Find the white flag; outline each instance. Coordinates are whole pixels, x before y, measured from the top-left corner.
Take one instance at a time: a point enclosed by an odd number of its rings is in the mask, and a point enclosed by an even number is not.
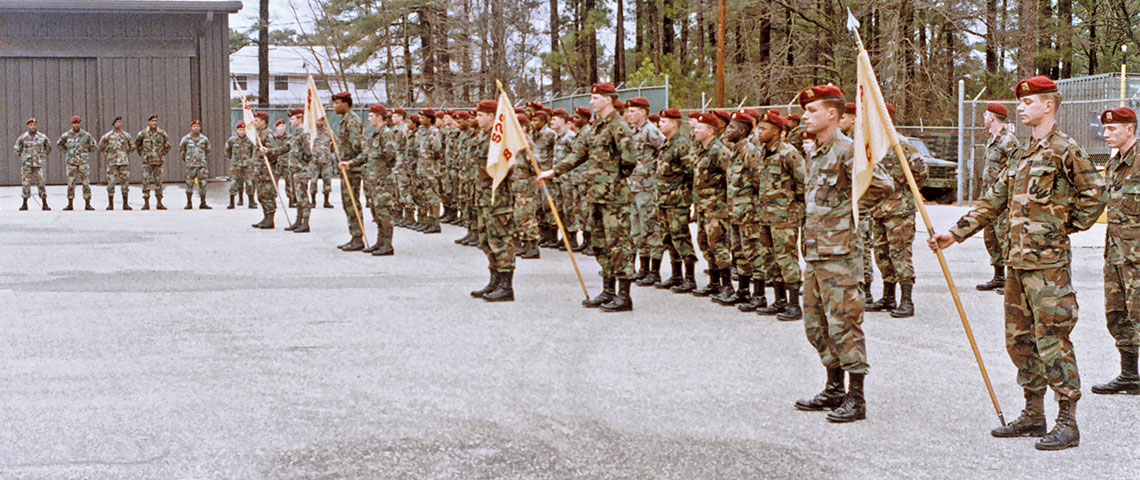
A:
[[[254,114],[251,108],[248,104],[245,97],[243,95],[242,100],[243,121],[246,127],[245,131],[247,136],[255,146],[261,147],[254,120],[255,120]]]
[[[317,121],[323,119],[326,123],[326,128],[328,124],[325,110],[319,98],[319,94],[312,76],[310,73],[307,80],[308,85],[304,109],[304,116],[302,128],[309,136],[310,149],[312,149],[318,133]]]
[[[872,182],[873,170],[880,160],[887,155],[898,140],[893,124],[886,107],[879,84],[874,74],[869,56],[865,49],[860,49],[857,60],[856,121],[854,131],[854,159],[852,171],[853,209],[855,220],[858,221],[858,200],[866,191]]]
[[[515,114],[513,106],[505,92],[500,91],[494,125],[491,131],[490,145],[486,165],[486,171],[493,180],[492,189],[492,199],[496,188],[506,177],[515,156],[522,153],[528,146],[528,142]]]

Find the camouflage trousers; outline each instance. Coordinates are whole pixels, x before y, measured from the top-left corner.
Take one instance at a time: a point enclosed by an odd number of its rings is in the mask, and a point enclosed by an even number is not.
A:
[[[633,207],[631,211],[631,233],[635,248],[639,256],[660,260],[664,253],[664,229],[661,224],[658,204],[655,190],[635,192],[633,198]]]
[[[440,180],[433,174],[429,173],[421,176],[417,183],[418,187],[417,207],[424,219],[423,221],[434,224],[439,217],[441,200],[440,193]]]
[[[21,166],[22,187],[21,191],[23,200],[30,198],[31,185],[35,184],[38,189],[39,197],[46,197],[46,192],[45,179],[42,167]]]
[[[540,238],[539,223],[539,209],[541,205],[536,199],[537,188],[537,182],[533,179],[514,179],[511,188],[514,198],[514,220],[518,230],[518,239],[525,241],[536,241]]]
[[[760,245],[756,266],[753,271],[753,279],[763,279],[772,283],[779,282],[788,285],[798,285],[801,281],[801,275],[797,245],[798,229],[796,225],[778,226],[762,224],[758,225]]]
[[[1005,292],[1005,336],[1007,351],[1018,371],[1017,382],[1027,391],[1044,394],[1047,386],[1051,386],[1058,399],[1080,399],[1080,381],[1073,346],[1069,336],[1078,319],[1078,302],[1071,281],[1070,266],[1034,270],[1010,269],[1006,277]]]
[[[152,188],[158,198],[163,196],[163,164],[143,164],[143,181],[142,190],[145,197],[149,197]]]
[[[203,165],[201,166],[185,166],[185,173],[186,193],[192,193],[195,185],[195,179],[197,181],[200,193],[204,195],[207,190],[208,178],[207,167]]]
[[[915,219],[914,215],[904,216],[877,217],[871,218],[872,242],[876,264],[884,282],[904,284],[913,284],[915,280],[915,274],[913,264],[913,245],[915,238]]]
[[[696,262],[696,255],[693,247],[691,231],[689,227],[690,219],[690,206],[661,205],[658,211],[659,221],[665,231],[663,238],[663,247],[670,252],[671,258],[675,261],[683,261]]]
[[[276,175],[276,179],[284,184],[283,198],[291,202],[296,202],[295,194],[294,175],[295,169],[289,166],[284,165],[284,157],[282,157],[275,169],[274,174]]]
[[[230,184],[229,193],[231,196],[240,195],[246,190],[252,191],[252,182],[250,176],[250,167],[235,165],[231,167],[230,174],[231,186]]]
[[[1113,265],[1105,264],[1104,269],[1104,280],[1107,326],[1109,332],[1115,340],[1117,349],[1126,352],[1137,352],[1140,347],[1140,265],[1131,264]]]
[[[577,209],[580,229],[587,234],[591,232],[591,228],[593,224],[592,217],[592,205],[587,195],[588,186],[585,181],[584,177],[584,173],[575,173],[576,177],[573,185],[575,198],[578,204]]]
[[[515,252],[514,239],[516,235],[513,215],[510,201],[501,201],[497,195],[494,206],[480,206],[480,214],[477,221],[479,233],[480,247],[487,256],[490,270],[503,273],[515,271]]]
[[[276,208],[276,186],[274,182],[270,177],[268,168],[263,161],[250,168],[252,171],[252,181],[257,193],[257,197],[264,214],[271,217],[275,214]]]
[[[858,224],[860,237],[859,238],[859,248],[864,268],[862,273],[863,279],[863,283],[869,287],[873,283],[874,275],[872,260],[873,237],[871,226],[871,216],[861,211]]]
[[[392,235],[392,218],[395,213],[395,183],[390,175],[384,175],[377,171],[366,167],[363,172],[365,189],[367,193],[367,201],[372,217],[378,228],[378,235],[383,245],[390,246]]]
[[[68,182],[67,197],[70,200],[74,198],[74,191],[77,183],[82,186],[82,195],[85,200],[90,200],[91,196],[91,192],[89,178],[89,163],[85,163],[77,165],[67,165]]]
[[[985,227],[983,231],[983,235],[985,247],[990,257],[990,264],[994,266],[1004,266],[1002,247],[1000,241],[995,232],[995,228],[992,224]]]
[[[559,178],[553,182],[550,186],[552,192],[555,196],[560,215],[567,232],[572,233],[579,231],[581,228],[581,213],[579,210],[580,203],[576,196],[576,191],[573,185],[565,178]]]
[[[635,274],[635,254],[632,240],[630,236],[630,213],[631,205],[627,203],[591,203],[589,221],[590,240],[595,249],[595,257],[601,268],[602,277],[607,277],[627,280],[633,278]]]
[[[313,163],[314,173],[311,180],[309,189],[313,196],[318,190],[318,185],[323,182],[323,187],[321,191],[323,194],[328,195],[331,193],[333,180],[336,176],[335,167],[330,163]]]
[[[296,203],[298,222],[308,217],[311,211],[312,205],[308,192],[308,188],[311,178],[311,174],[309,168],[297,168],[293,174],[292,182],[295,186]]]
[[[727,219],[711,218],[703,214],[698,226],[698,244],[710,269],[726,269],[731,267],[732,263]]]
[[[109,194],[113,194],[115,185],[118,184],[122,193],[127,193],[129,189],[129,164],[117,165],[108,164],[106,169],[107,183],[107,190]]]
[[[742,275],[752,278],[762,278],[763,265],[759,263],[761,258],[760,251],[762,247],[760,243],[760,225],[753,221],[734,221],[730,224],[729,241],[734,265]]]
[[[362,174],[358,171],[347,170],[348,183],[346,184],[344,178],[341,179],[341,192],[342,208],[345,214],[349,232],[352,237],[362,237],[363,234],[362,227],[358,219],[358,213],[362,216],[363,212],[356,209],[361,207],[361,200]]]
[[[861,327],[863,319],[864,302],[858,284],[862,276],[862,265],[858,256],[848,255],[821,261],[808,261],[804,274],[803,293],[803,317],[805,332],[809,342],[817,351],[824,366],[828,368],[841,368],[847,372],[863,374],[867,373],[868,366],[864,332]]]

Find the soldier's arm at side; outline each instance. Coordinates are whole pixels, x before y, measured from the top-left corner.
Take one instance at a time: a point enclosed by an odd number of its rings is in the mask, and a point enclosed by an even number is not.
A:
[[[971,210],[961,217],[949,231],[931,238],[928,243],[933,251],[935,244],[941,248],[946,248],[952,244],[961,242],[994,222],[1000,214],[1004,212],[1009,200],[1008,185],[1004,178],[996,182],[976,204]]]
[[[1062,161],[1062,168],[1074,187],[1075,195],[1066,224],[1069,233],[1087,230],[1093,226],[1105,208],[1107,201],[1106,183],[1104,177],[1082,149],[1074,147],[1067,153]]]
[[[67,137],[67,132],[62,133],[56,143],[57,145],[60,149],[64,149],[66,147]]]

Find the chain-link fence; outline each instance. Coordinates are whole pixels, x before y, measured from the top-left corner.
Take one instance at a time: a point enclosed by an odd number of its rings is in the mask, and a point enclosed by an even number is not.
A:
[[[632,87],[624,85],[618,85],[618,95],[620,100],[625,101],[638,96],[646,98],[650,103],[650,114],[669,107],[669,89],[668,78],[666,84],[662,85],[654,85],[648,86],[643,84],[636,87]],[[544,107],[555,109],[561,108],[572,113],[574,108],[582,106],[589,107],[591,95],[588,88],[579,90],[569,95],[542,101]]]

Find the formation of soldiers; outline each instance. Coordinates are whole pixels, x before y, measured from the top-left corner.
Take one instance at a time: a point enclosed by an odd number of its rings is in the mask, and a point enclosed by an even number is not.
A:
[[[797,95],[803,116],[753,110],[694,112],[686,115],[674,107],[657,111],[641,96],[621,102],[612,83],[593,85],[589,108],[549,109],[534,101],[514,112],[529,137],[534,163],[523,154],[513,157],[509,178],[495,189],[485,166],[498,104],[487,99],[468,111],[425,109],[415,114],[374,104],[367,109],[367,131],[348,93],[335,94],[332,108],[343,117],[334,133],[321,119],[314,139],[303,130],[304,110],[296,109],[270,133],[265,112],[255,114],[256,142],[250,142],[241,123],[224,148],[231,165],[230,209],[247,197],[249,208],[261,207],[265,216],[254,228],[273,229],[279,178],[297,220],[286,229],[304,233],[322,181],[325,208],[330,208],[331,178],[341,176],[341,198],[350,237],[340,250],[390,256],[394,226],[437,235],[445,222],[468,229],[455,243],[479,247],[488,258],[489,282],[470,296],[490,302],[512,301],[515,258],[540,258],[540,248],[566,248],[594,256],[601,267],[603,292],[581,304],[611,312],[632,310],[631,284],[708,298],[719,304],[788,321],[803,320],[807,338],[818,351],[828,377],[822,393],[794,404],[804,411],[828,411],[827,420],[841,424],[867,418],[863,385],[868,366],[862,322],[864,311],[888,311],[898,319],[913,316],[915,202],[898,159],[893,153],[878,161],[866,194],[852,198],[854,107],[833,84],[810,87]],[[1008,109],[997,103],[987,106],[986,196],[949,231],[929,240],[930,248],[946,248],[983,229],[995,276],[977,289],[1004,292],[1007,345],[1027,402],[1018,419],[991,432],[997,437],[1038,436],[1037,449],[1063,449],[1079,445],[1075,408],[1081,389],[1069,336],[1078,314],[1071,278],[1068,235],[1089,228],[1108,205],[1105,283],[1107,322],[1121,355],[1121,375],[1092,392],[1140,394],[1137,360],[1140,314],[1140,183],[1135,158],[1136,114],[1124,107],[1102,113],[1106,141],[1117,150],[1107,164],[1108,185],[1080,146],[1056,127],[1055,116],[1062,100],[1053,81],[1038,76],[1017,83],[1018,115],[1034,134],[1022,147],[1007,127]],[[127,156],[134,148],[144,160],[144,210],[152,187],[162,210],[161,160],[171,145],[153,117],[133,141],[118,126],[95,143],[77,116],[56,144],[68,153],[69,210],[75,184],[81,184],[90,210],[86,157],[97,148],[108,155],[109,201],[118,182],[127,209]],[[52,147],[32,119],[15,146],[23,165],[25,205],[35,182],[47,210],[41,167]],[[187,170],[187,209],[196,183],[205,209],[205,162],[211,147],[196,121],[179,145]],[[1047,432],[1042,399],[1048,386],[1058,394],[1059,414],[1053,429]],[[902,142],[907,164],[919,184],[927,177],[925,163],[909,142]],[[708,283],[698,288],[692,223],[696,224],[696,243],[708,266]],[[885,289],[878,301],[871,296],[872,260],[879,269]],[[373,245],[364,243],[364,214],[370,212],[378,233]],[[562,239],[544,199],[550,193],[565,227]],[[666,252],[671,269],[667,278],[660,274]]]

